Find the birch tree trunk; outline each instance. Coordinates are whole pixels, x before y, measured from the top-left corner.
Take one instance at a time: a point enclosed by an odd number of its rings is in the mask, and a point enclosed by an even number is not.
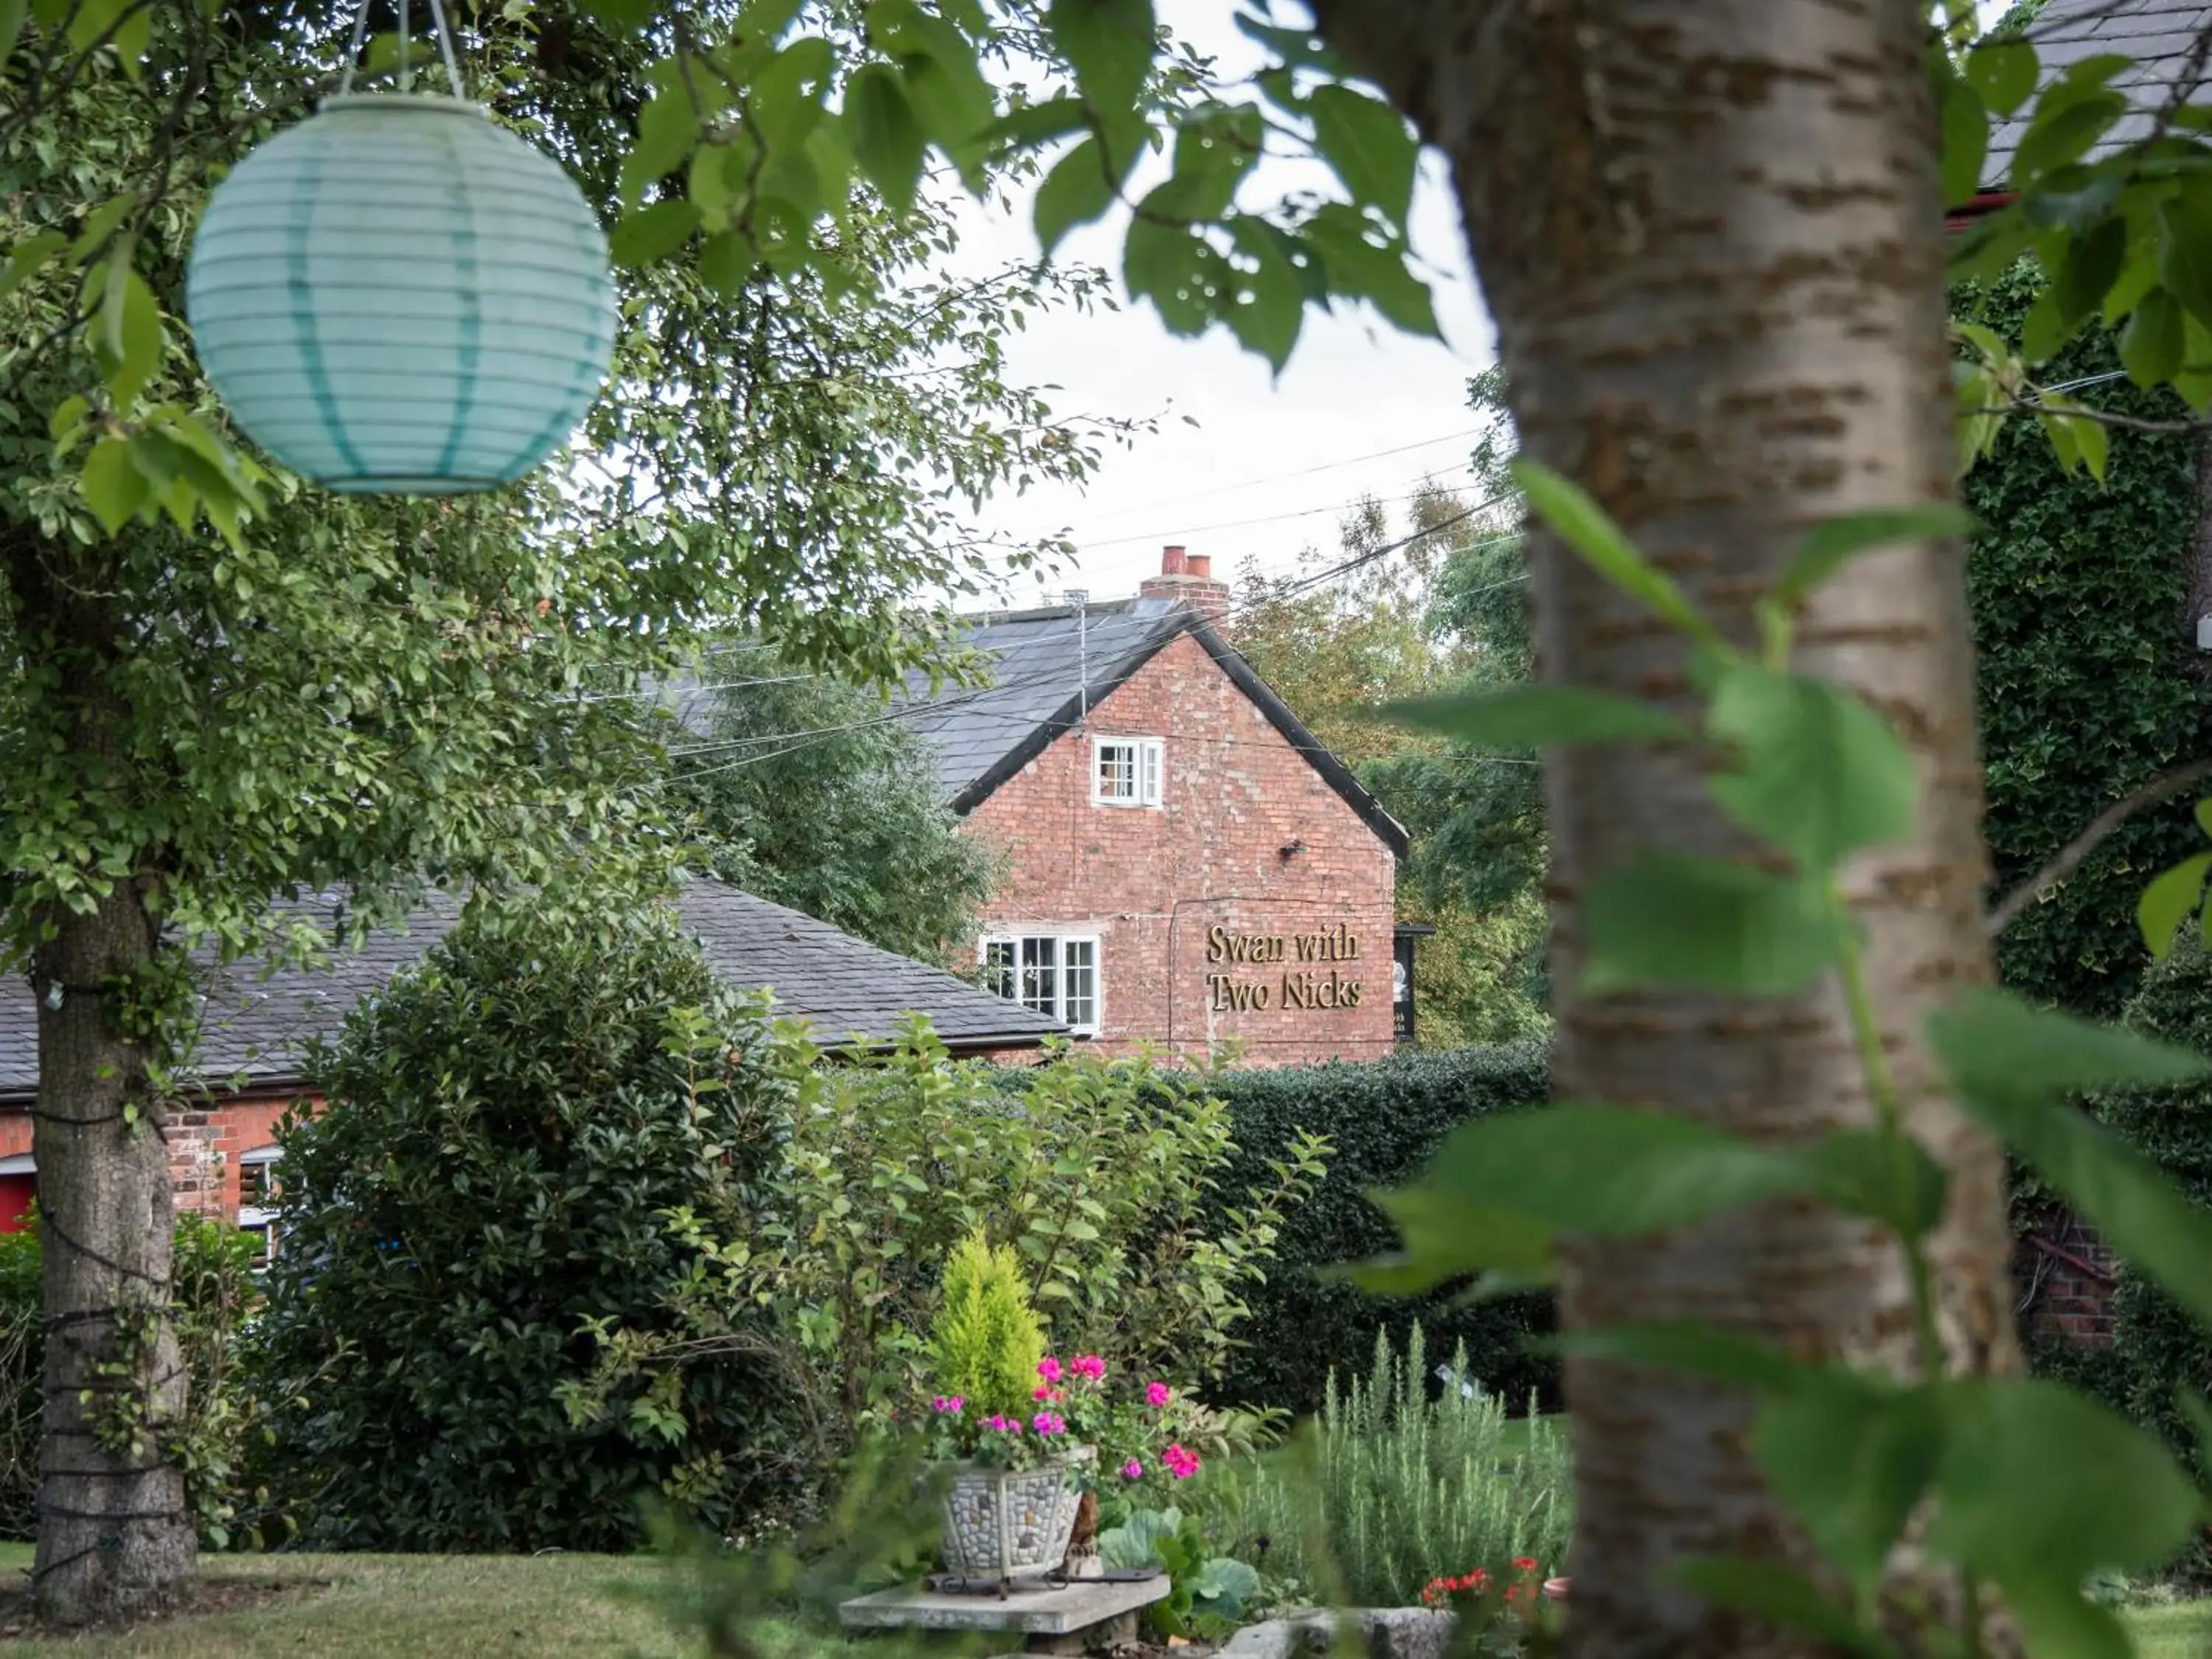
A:
[[[1936,130],[1922,0],[1317,0],[1322,33],[1354,67],[1376,79],[1449,160],[1526,453],[1579,481],[1735,640],[1755,641],[1752,612],[1808,522],[1848,510],[1954,496]],[[1918,1034],[1924,1016],[1957,985],[1992,976],[1980,919],[1985,868],[1961,549],[1926,544],[1865,557],[1816,596],[1802,614],[1797,664],[1869,696],[1913,750],[1924,793],[1915,837],[1846,872],[1887,1042],[1915,1129],[1951,1174],[1951,1210],[1938,1239],[1945,1342],[1967,1370],[2014,1367],[2002,1153],[1940,1100]],[[1873,1118],[1839,996],[1753,1002],[1698,995],[1578,996],[1583,896],[1591,879],[1645,848],[1728,854],[1743,844],[1708,805],[1692,756],[1637,748],[1573,751],[1547,763],[1558,1094],[1659,1109],[1784,1143]],[[1576,1429],[1578,1520],[1570,1646],[1583,1659],[1810,1655],[1817,1646],[1708,1607],[1668,1583],[1671,1565],[1697,1553],[1795,1553],[1800,1540],[1746,1455],[1748,1401],[1709,1385],[1624,1366],[1572,1363],[1566,1381]],[[1795,1352],[1911,1368],[1911,1314],[1900,1257],[1868,1230],[1806,1206],[1782,1206],[1633,1246],[1574,1247],[1561,1285],[1569,1328],[1671,1317],[1706,1319],[1768,1337]],[[1688,706],[1681,642],[1542,535],[1531,550],[1539,656],[1547,677]]]

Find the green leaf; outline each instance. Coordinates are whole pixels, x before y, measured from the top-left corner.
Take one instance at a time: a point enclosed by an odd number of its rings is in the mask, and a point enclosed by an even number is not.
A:
[[[1403,224],[1409,211],[1418,158],[1418,143],[1404,118],[1388,103],[1341,85],[1327,84],[1314,89],[1307,105],[1315,125],[1315,146],[1358,203],[1378,208],[1395,223]]]
[[[2006,1588],[2040,1581],[2071,1589],[2094,1568],[2145,1569],[2162,1564],[2190,1533],[2202,1507],[2199,1494],[2157,1438],[2110,1410],[2058,1384],[2033,1378],[1958,1381],[1947,1385],[1944,1449],[1936,1483],[1937,1502],[1927,1536],[1930,1553],[1995,1578]]]
[[[641,32],[651,23],[658,9],[656,0],[579,0],[580,9],[617,34],[629,34]]]
[[[1805,1190],[1811,1176],[1802,1160],[1786,1151],[1760,1146],[1723,1129],[1682,1117],[1595,1103],[1573,1103],[1534,1112],[1513,1113],[1462,1125],[1449,1136],[1425,1169],[1420,1183],[1473,1208],[1523,1213],[1555,1232],[1613,1237],[1635,1236],[1695,1223],[1778,1196]]]
[[[2212,212],[2198,198],[2182,196],[2162,204],[2159,216],[2159,266],[2161,283],[2191,315],[2212,325]]]
[[[1748,1613],[1778,1627],[1813,1635],[1852,1659],[1902,1659],[1897,1650],[1878,1634],[1861,1628],[1845,1610],[1834,1605],[1819,1588],[1795,1569],[1778,1560],[1751,1560],[1720,1556],[1686,1559],[1674,1571],[1678,1583],[1709,1601]]]
[[[137,192],[125,192],[108,199],[88,216],[76,240],[70,246],[66,257],[70,264],[79,264],[103,248],[140,202]]]
[[[620,171],[620,203],[626,214],[635,212],[641,204],[646,186],[681,169],[702,141],[701,115],[690,89],[680,85],[660,91],[645,107],[640,118],[638,137]]]
[[[2010,116],[2034,93],[2039,74],[2038,55],[2030,43],[2017,38],[1982,43],[1967,53],[1962,73],[1990,111],[1999,116]]]
[[[1932,1386],[1901,1390],[1832,1370],[1762,1405],[1753,1436],[1754,1455],[1771,1486],[1798,1518],[1823,1554],[1844,1572],[1862,1596],[1879,1580],[1887,1556],[1936,1475],[1944,1442],[1945,1419],[1939,1395]]]
[[[1902,839],[1911,825],[1917,785],[1910,756],[1885,720],[1869,707],[1827,682],[1745,664],[1726,669],[1711,696],[1708,732],[1738,752],[1735,768],[1710,780],[1710,794],[1735,823],[1784,851],[1808,874],[1827,872],[1852,852]]]
[[[1547,1283],[1552,1270],[1550,1229],[1520,1212],[1467,1205],[1455,1196],[1424,1185],[1389,1191],[1372,1190],[1364,1195],[1394,1224],[1401,1239],[1398,1254],[1324,1272],[1324,1277],[1340,1277],[1375,1295],[1396,1296],[1421,1294],[1445,1283],[1493,1269],[1528,1283]]]
[[[858,167],[896,210],[902,212],[912,207],[917,191],[925,149],[924,137],[898,71],[886,64],[865,64],[851,76],[845,89],[842,125]]]
[[[1134,110],[1154,58],[1156,29],[1152,0],[1050,0],[1045,21],[1053,45],[1074,73],[1078,87],[1092,110],[1105,117]]]
[[[1277,374],[1285,366],[1302,330],[1305,305],[1304,287],[1299,274],[1277,241],[1273,228],[1257,217],[1238,215],[1229,222],[1235,245],[1255,262],[1255,268],[1245,276],[1226,320],[1243,346],[1265,357]]]
[[[650,264],[673,254],[687,243],[702,220],[698,207],[688,199],[662,200],[623,217],[616,225],[609,238],[611,258],[617,264],[635,267]]]
[[[1187,337],[1200,333],[1221,312],[1230,284],[1226,264],[1219,254],[1195,233],[1150,221],[1140,214],[1130,225],[1124,246],[1123,280],[1132,296],[1152,299],[1170,331]]]
[[[2045,285],[2031,304],[2022,324],[2021,356],[2027,363],[2034,364],[2049,361],[2065,343],[2072,332],[2056,286]]]
[[[51,260],[67,243],[69,239],[59,232],[47,231],[23,238],[15,245],[4,266],[0,266],[0,298],[4,298]]]
[[[131,442],[126,439],[109,437],[96,444],[88,455],[82,472],[81,485],[88,505],[109,534],[115,534],[144,507],[151,495],[150,485],[132,459]]]
[[[71,395],[57,406],[49,417],[48,428],[50,437],[57,447],[66,448],[82,429],[90,408],[88,402],[82,395]]]
[[[1586,897],[1587,960],[1582,985],[1591,995],[1636,989],[1682,989],[1750,996],[1794,995],[1817,982],[1836,960],[1842,945],[1841,924],[1820,882],[1776,875],[1731,863],[1666,854],[1648,854],[1592,882]]]
[[[2188,1081],[2212,1068],[2203,1056],[2125,1030],[2032,1008],[2002,993],[1978,988],[1929,1018],[1927,1036],[1963,1109],[1994,1131],[2107,1238],[2119,1254],[2208,1323],[2212,1323],[2212,1279],[2202,1267],[2212,1256],[2212,1217],[2185,1198],[2154,1164],[2067,1103],[2087,1090],[2160,1086]]]
[[[1868,509],[1822,520],[1808,529],[1773,593],[1777,604],[1790,605],[1815,591],[1850,560],[1875,550],[1910,542],[1963,538],[1973,535],[1978,527],[1973,517],[1962,507],[1946,502],[1923,505]]]
[[[1109,172],[1105,150],[1094,134],[1075,145],[1048,172],[1038,189],[1034,205],[1034,224],[1042,255],[1048,258],[1071,228],[1099,218],[1115,199],[1116,181]]]
[[[2174,937],[2182,923],[2197,912],[2203,902],[2207,873],[2212,871],[2212,853],[2195,855],[2158,876],[2143,892],[2137,906],[2137,921],[2147,947],[2155,959],[2163,960],[2171,950]]]
[[[1304,240],[1321,263],[1330,293],[1372,303],[1384,318],[1401,329],[1423,337],[1440,338],[1430,290],[1408,268],[1410,252],[1401,238],[1376,246],[1371,228],[1358,209],[1334,202],[1320,209],[1303,228]]]
[[[1948,1189],[1948,1175],[1917,1141],[1869,1128],[1846,1128],[1832,1133],[1799,1154],[1811,1174],[1811,1188],[1838,1206],[1881,1223],[1887,1229],[1905,1239],[1917,1238],[1934,1228],[1942,1218]]]
[[[1941,107],[1941,185],[1946,206],[1968,202],[1981,189],[1983,168],[1987,157],[1990,116],[1981,98],[1969,81],[1954,77],[1943,87]]]
[[[2027,1650],[2037,1659],[2138,1659],[2139,1651],[2124,1623],[2111,1610],[2090,1601],[2073,1587],[2049,1577],[2022,1577],[2001,1585],[2006,1606],[2025,1636]]]
[[[135,270],[121,263],[125,254],[119,249],[110,264],[99,320],[100,356],[112,401],[118,410],[128,408],[160,369],[167,338],[157,304],[149,286]]]
[[[2038,113],[2015,149],[2011,174],[2015,189],[2028,190],[2046,174],[2080,160],[2127,109],[2126,99],[2116,92],[2096,90],[2060,98],[2054,106],[2053,93],[2045,93]]]
[[[1273,26],[1243,12],[1232,19],[1238,32],[1270,49],[1280,64],[1317,69],[1334,82],[1351,78],[1350,71],[1340,58],[1329,50],[1324,39],[1311,30]]]
[[[2124,218],[2110,216],[2070,238],[2051,286],[2069,327],[2097,310],[2123,269],[2128,248],[2128,227]]]
[[[1558,1352],[1607,1362],[1644,1366],[1735,1385],[1758,1392],[1784,1392],[1802,1385],[1809,1371],[1768,1344],[1733,1331],[1693,1321],[1672,1321],[1613,1327],[1561,1335],[1549,1345]]]
[[[1511,477],[1526,495],[1535,514],[1612,584],[1694,639],[1717,645],[1720,636],[1670,579],[1650,565],[1602,509],[1586,492],[1567,477],[1531,460],[1521,459],[1511,463]]]
[[[979,135],[979,142],[989,146],[1009,144],[1017,149],[1033,149],[1085,129],[1085,106],[1079,98],[1060,97],[1012,109],[994,121]]]
[[[28,0],[0,0],[0,70],[4,70],[28,13]]]
[[[2118,343],[2119,356],[2133,383],[2146,389],[2172,380],[2183,366],[2185,336],[2183,312],[2179,302],[2161,286],[2145,294],[2131,311]]]
[[[1444,736],[1461,743],[1510,750],[1688,738],[1692,729],[1670,713],[1638,701],[1583,687],[1527,684],[1394,702],[1376,710],[1376,717]]]

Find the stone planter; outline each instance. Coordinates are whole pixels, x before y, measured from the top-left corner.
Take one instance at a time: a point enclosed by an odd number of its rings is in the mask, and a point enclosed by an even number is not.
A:
[[[943,1550],[948,1571],[966,1579],[1001,1579],[1041,1574],[1060,1567],[1066,1556],[1082,1494],[1075,1483],[1073,1459],[1018,1471],[969,1467],[960,1469],[945,1501]]]

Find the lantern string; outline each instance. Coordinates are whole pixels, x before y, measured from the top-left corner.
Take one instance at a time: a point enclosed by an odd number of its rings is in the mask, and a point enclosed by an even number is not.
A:
[[[449,28],[440,0],[429,0],[434,30],[453,96],[458,100],[465,100],[464,85]],[[348,56],[338,88],[338,96],[350,95],[363,52],[372,0],[362,0],[356,9]],[[406,95],[412,87],[411,29],[408,0],[398,0],[398,23],[397,86],[400,95]]]

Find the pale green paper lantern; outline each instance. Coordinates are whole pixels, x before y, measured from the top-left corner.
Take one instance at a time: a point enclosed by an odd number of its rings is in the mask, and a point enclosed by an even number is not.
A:
[[[492,489],[530,471],[572,434],[608,374],[617,315],[604,234],[580,190],[561,167],[457,96],[340,95],[251,153],[216,189],[202,216],[190,258],[185,304],[201,363],[241,428],[283,464],[341,493],[447,495]]]

